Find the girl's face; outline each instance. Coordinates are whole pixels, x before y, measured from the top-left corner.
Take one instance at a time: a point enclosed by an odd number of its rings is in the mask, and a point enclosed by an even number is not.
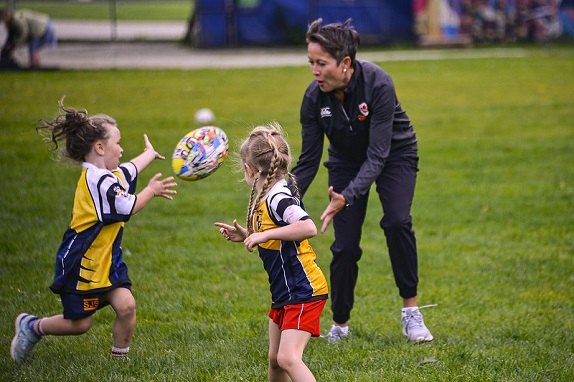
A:
[[[322,92],[341,91],[345,89],[349,81],[347,77],[347,67],[348,69],[350,59],[347,57],[337,65],[336,59],[323,49],[321,45],[317,43],[312,42],[308,44],[308,56],[310,68],[313,75]]]
[[[122,157],[123,149],[120,145],[121,135],[119,129],[114,125],[108,124],[104,124],[107,131],[108,139],[103,143],[104,153],[103,157],[106,169],[111,171],[117,169],[120,163],[120,158]]]
[[[254,183],[254,173],[252,169],[248,164],[244,163],[243,162],[244,172],[244,179],[247,184],[252,188]]]

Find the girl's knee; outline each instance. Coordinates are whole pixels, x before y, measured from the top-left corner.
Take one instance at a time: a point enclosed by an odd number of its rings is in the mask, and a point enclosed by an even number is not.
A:
[[[277,355],[277,359],[276,361],[278,366],[282,369],[288,371],[288,370],[292,370],[298,363],[302,362],[302,359],[299,359],[291,354],[284,352]]]
[[[134,317],[136,314],[136,303],[134,299],[132,299],[134,298],[126,300],[122,305],[116,307],[116,314],[120,317]]]
[[[268,367],[269,375],[279,375],[285,372],[286,372],[286,370],[282,368],[278,361],[277,356],[277,354],[273,355],[269,355]]]
[[[72,327],[74,328],[74,332],[77,334],[83,334],[87,333],[90,329],[92,325],[92,317],[90,316],[91,317],[81,318],[83,319],[72,320]]]
[[[276,357],[270,357],[269,360],[269,368],[273,370],[280,369],[281,369],[281,367],[278,362]]]
[[[124,318],[132,316],[135,316],[136,308],[136,303],[130,289],[121,287],[112,290],[108,292],[103,296],[105,300],[109,302],[118,317]]]

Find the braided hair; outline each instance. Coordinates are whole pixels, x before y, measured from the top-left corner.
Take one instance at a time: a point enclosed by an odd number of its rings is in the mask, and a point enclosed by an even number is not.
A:
[[[266,126],[257,126],[251,132],[249,136],[242,144],[240,148],[240,154],[241,160],[244,164],[248,164],[255,172],[254,179],[247,211],[247,230],[249,235],[254,232],[253,225],[253,217],[256,209],[271,187],[279,180],[289,176],[291,182],[291,186],[296,197],[300,197],[295,178],[288,170],[291,164],[292,160],[290,148],[283,136],[281,127],[277,122],[273,122]],[[257,191],[256,187],[261,177],[265,179],[260,192]]]
[[[86,110],[78,110],[64,106],[64,96],[58,103],[63,113],[59,114],[57,117],[50,121],[42,119],[40,124],[36,129],[38,133],[44,136],[44,142],[50,145],[52,151],[58,150],[60,141],[64,141],[64,146],[60,148],[60,158],[68,158],[79,163],[83,162],[92,149],[93,145],[100,140],[108,140],[106,124],[117,126],[116,120],[111,117],[103,114],[89,116]]]

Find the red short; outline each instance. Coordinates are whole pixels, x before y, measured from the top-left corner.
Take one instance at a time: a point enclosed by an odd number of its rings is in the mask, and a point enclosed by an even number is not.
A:
[[[320,317],[326,303],[326,300],[318,300],[316,301],[299,304],[286,305],[280,308],[271,308],[268,315],[273,322],[278,325],[280,330],[295,329],[310,332],[313,337],[318,337],[320,334]]]

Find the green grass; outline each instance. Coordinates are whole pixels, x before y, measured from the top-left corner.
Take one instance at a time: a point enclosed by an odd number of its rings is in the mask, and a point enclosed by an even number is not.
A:
[[[364,252],[352,318],[353,338],[335,347],[320,339],[311,339],[304,358],[320,381],[569,381],[574,379],[574,230],[574,51],[569,47],[527,48],[526,58],[455,60],[381,63],[394,79],[400,100],[412,119],[420,139],[420,171],[413,211],[420,255],[420,304],[439,304],[422,312],[436,340],[421,346],[407,343],[400,331],[400,305],[379,223],[381,209],[372,194],[363,239]],[[138,306],[138,322],[129,362],[109,360],[113,312],[108,307],[95,315],[93,329],[81,337],[47,337],[35,348],[32,361],[17,366],[8,357],[15,316],[24,310],[42,316],[60,313],[60,302],[47,288],[51,281],[55,253],[68,220],[79,169],[55,163],[34,129],[36,120],[57,114],[57,100],[66,93],[68,105],[110,114],[119,121],[125,158],[134,157],[143,147],[142,133],[147,133],[158,150],[169,157],[180,137],[193,128],[193,113],[202,106],[211,107],[230,138],[233,151],[252,126],[275,119],[284,125],[296,154],[300,148],[298,110],[303,91],[311,77],[306,67],[231,70],[0,72],[0,167],[2,178],[0,201],[0,373],[6,381],[38,381],[259,381],[266,380],[268,285],[259,257],[223,240],[212,222],[243,220],[249,192],[230,159],[212,176],[198,182],[180,181],[175,201],[155,200],[127,223],[123,244]],[[316,224],[326,204],[326,174],[323,168],[304,200]],[[329,275],[331,230],[312,239],[321,268]],[[169,161],[153,163],[140,179],[139,190],[155,172],[171,173]],[[323,332],[331,325],[328,308],[321,317]]]
[[[108,0],[76,1],[60,0],[62,1],[29,0],[17,1],[17,7],[29,9],[49,14],[54,19],[76,19],[99,20],[107,20],[111,18],[111,12],[115,11],[117,19],[126,21],[141,20],[166,21],[188,21],[191,11],[193,5],[191,0],[119,0],[115,2],[115,9],[113,6],[114,2]]]

